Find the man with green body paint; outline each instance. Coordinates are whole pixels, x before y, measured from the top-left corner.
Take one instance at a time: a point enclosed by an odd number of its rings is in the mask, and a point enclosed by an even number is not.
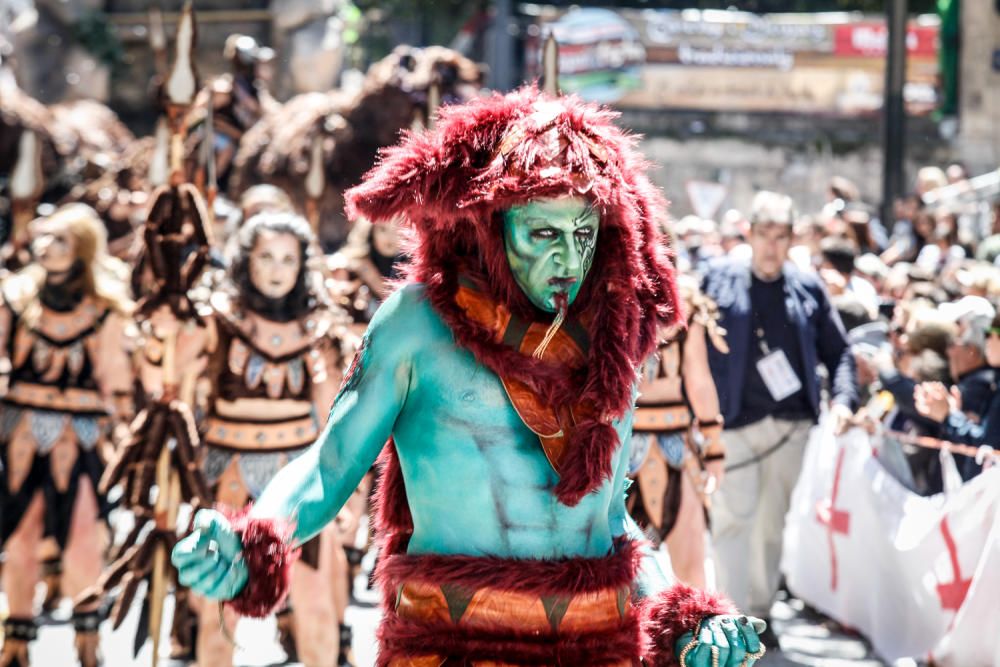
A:
[[[758,620],[741,617],[723,600],[667,580],[624,508],[625,478],[637,366],[653,339],[645,327],[668,315],[673,283],[650,220],[660,202],[638,169],[628,141],[611,125],[606,114],[572,99],[551,100],[530,89],[444,111],[434,134],[410,136],[348,199],[354,212],[378,220],[401,214],[414,225],[419,240],[408,283],[378,309],[317,444],[277,474],[246,518],[199,511],[194,531],[172,553],[181,583],[210,598],[228,600],[243,613],[263,615],[284,594],[283,567],[291,548],[306,541],[332,519],[385,445],[378,527],[383,539],[379,575],[386,613],[380,631],[379,665],[677,665],[696,667],[752,665],[762,654]],[[466,184],[466,191],[448,199],[448,184]]]

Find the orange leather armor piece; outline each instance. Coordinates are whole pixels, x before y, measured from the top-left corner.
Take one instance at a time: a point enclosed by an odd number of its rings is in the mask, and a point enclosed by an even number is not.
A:
[[[501,376],[503,386],[515,410],[524,424],[538,436],[550,465],[558,474],[573,429],[577,422],[592,413],[592,407],[580,404],[556,410],[524,383],[513,377]],[[547,335],[549,327],[546,323],[525,323],[513,319],[507,308],[467,285],[460,285],[456,295],[456,302],[470,318],[493,331],[497,342],[511,345],[527,357],[531,357]],[[572,324],[568,323],[557,331],[541,357],[544,362],[571,369],[581,368],[587,361],[586,343],[570,333]]]
[[[404,619],[453,625],[470,629],[490,631],[503,630],[515,633],[531,633],[545,635],[597,632],[617,628],[631,611],[631,591],[627,588],[607,589],[568,596],[542,596],[487,587],[474,590],[416,582],[406,582],[397,590],[396,613]]]

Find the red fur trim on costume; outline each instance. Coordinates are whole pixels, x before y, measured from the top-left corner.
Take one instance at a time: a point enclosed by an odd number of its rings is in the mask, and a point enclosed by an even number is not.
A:
[[[557,495],[564,504],[573,505],[608,480],[613,455],[620,442],[605,420],[622,416],[630,407],[636,369],[655,348],[659,326],[678,321],[678,300],[669,249],[656,228],[665,211],[665,201],[645,175],[646,163],[635,149],[635,140],[614,126],[615,113],[571,97],[548,98],[529,86],[509,94],[442,108],[433,131],[406,134],[401,144],[383,151],[380,163],[346,197],[349,214],[378,221],[400,217],[409,227],[407,280],[425,283],[431,303],[452,330],[459,345],[470,350],[478,361],[499,374],[515,377],[555,407],[570,401],[593,405],[595,418],[581,423],[562,464]],[[513,278],[504,248],[501,211],[536,198],[576,194],[588,197],[602,216],[593,268],[569,312],[571,318],[587,312],[591,345],[586,367],[577,374],[534,360],[496,343],[491,332],[473,323],[453,304],[459,270],[484,285],[486,293],[526,321],[545,321],[552,316],[534,309]],[[551,169],[552,130],[559,134],[560,168]],[[502,140],[516,135],[516,143]],[[508,153],[498,152],[504,142]]]
[[[525,633],[472,631],[451,625],[437,627],[409,621],[393,614],[384,618],[377,632],[379,651],[376,665],[386,667],[395,659],[431,655],[453,656],[471,660],[495,661],[505,664],[575,667],[586,665],[618,664],[629,659],[638,664],[640,654],[642,627],[637,613],[626,619],[616,630],[583,634],[565,633],[555,637],[546,637]]]
[[[733,604],[726,598],[679,583],[645,602],[645,629],[650,641],[649,648],[644,656],[646,663],[652,667],[677,667],[679,663],[676,658],[675,649],[676,641],[686,632],[693,632],[700,620],[708,616],[737,613]]]
[[[381,542],[381,553],[386,554],[404,553],[413,528],[412,519],[408,504],[403,477],[394,442],[391,438],[383,449],[378,462],[378,474],[373,501],[373,511],[376,523],[376,534]]]
[[[385,666],[394,658],[439,654],[528,665],[597,665],[631,658],[637,661],[643,645],[642,612],[637,609],[614,630],[581,634],[561,633],[557,637],[517,632],[500,627],[493,631],[407,620],[395,615],[393,592],[405,581],[435,584],[457,584],[472,588],[491,587],[540,595],[572,595],[602,589],[627,586],[635,579],[641,557],[637,543],[623,542],[616,553],[602,558],[576,558],[553,560],[506,559],[490,557],[415,555],[396,554],[383,557],[378,563],[377,576],[383,595],[383,619],[378,631],[379,648],[378,665]]]
[[[247,582],[242,591],[227,604],[241,615],[256,618],[264,618],[285,601],[290,585],[291,568],[298,556],[299,550],[291,547],[289,543],[294,530],[285,522],[274,519],[255,519],[249,517],[250,505],[236,513],[225,512],[223,508],[216,508],[227,514],[234,531],[239,535],[243,545],[243,555],[249,574]]]
[[[632,541],[624,543],[617,553],[600,558],[574,558],[545,560],[466,556],[414,555],[399,554],[384,556],[378,563],[377,577],[382,591],[392,591],[403,582],[410,581],[437,585],[446,584],[457,584],[470,588],[489,587],[541,595],[572,594],[630,585],[635,578],[642,553]]]
[[[573,460],[566,459],[566,463],[562,468],[559,481],[555,488],[555,492],[560,501],[569,506],[576,506],[585,495],[591,491],[594,480],[609,480],[612,475],[612,453],[618,442],[617,433],[610,424],[587,420],[577,425],[569,445]]]

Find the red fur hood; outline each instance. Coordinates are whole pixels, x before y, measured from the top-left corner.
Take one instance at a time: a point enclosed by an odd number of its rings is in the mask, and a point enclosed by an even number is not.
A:
[[[347,196],[348,215],[382,222],[396,217],[408,226],[408,280],[426,284],[430,301],[455,333],[457,343],[471,350],[479,361],[496,372],[519,377],[553,406],[568,401],[590,403],[597,418],[578,424],[571,445],[573,462],[562,470],[557,493],[562,501],[572,505],[611,476],[611,460],[619,439],[609,422],[630,409],[637,367],[654,349],[658,327],[677,320],[678,305],[672,263],[656,223],[665,213],[665,200],[645,176],[646,163],[635,149],[635,140],[614,125],[615,112],[569,97],[551,98],[531,86],[509,93],[442,108],[434,130],[406,134],[400,144],[383,151],[380,162]],[[502,232],[502,211],[534,199],[571,194],[587,197],[601,214],[597,251],[591,271],[569,313],[570,317],[586,312],[590,337],[588,364],[576,373],[524,356],[495,341],[494,333],[469,320],[455,303],[458,273],[463,272],[522,319],[540,321],[552,318],[533,307],[517,285],[507,263]]]

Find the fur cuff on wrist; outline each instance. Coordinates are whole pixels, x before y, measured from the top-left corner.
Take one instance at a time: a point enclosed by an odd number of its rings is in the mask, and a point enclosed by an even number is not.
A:
[[[241,592],[227,604],[240,615],[256,618],[266,617],[286,599],[290,585],[291,568],[300,551],[291,546],[292,527],[285,522],[274,519],[254,519],[249,517],[249,506],[244,511],[228,517],[242,542],[242,552],[248,573],[248,580]]]
[[[655,667],[677,667],[679,663],[676,657],[674,647],[677,640],[685,633],[694,630],[700,620],[708,616],[737,613],[734,605],[726,598],[679,583],[671,588],[647,600],[644,606],[645,628],[650,643],[645,658],[645,664]]]

